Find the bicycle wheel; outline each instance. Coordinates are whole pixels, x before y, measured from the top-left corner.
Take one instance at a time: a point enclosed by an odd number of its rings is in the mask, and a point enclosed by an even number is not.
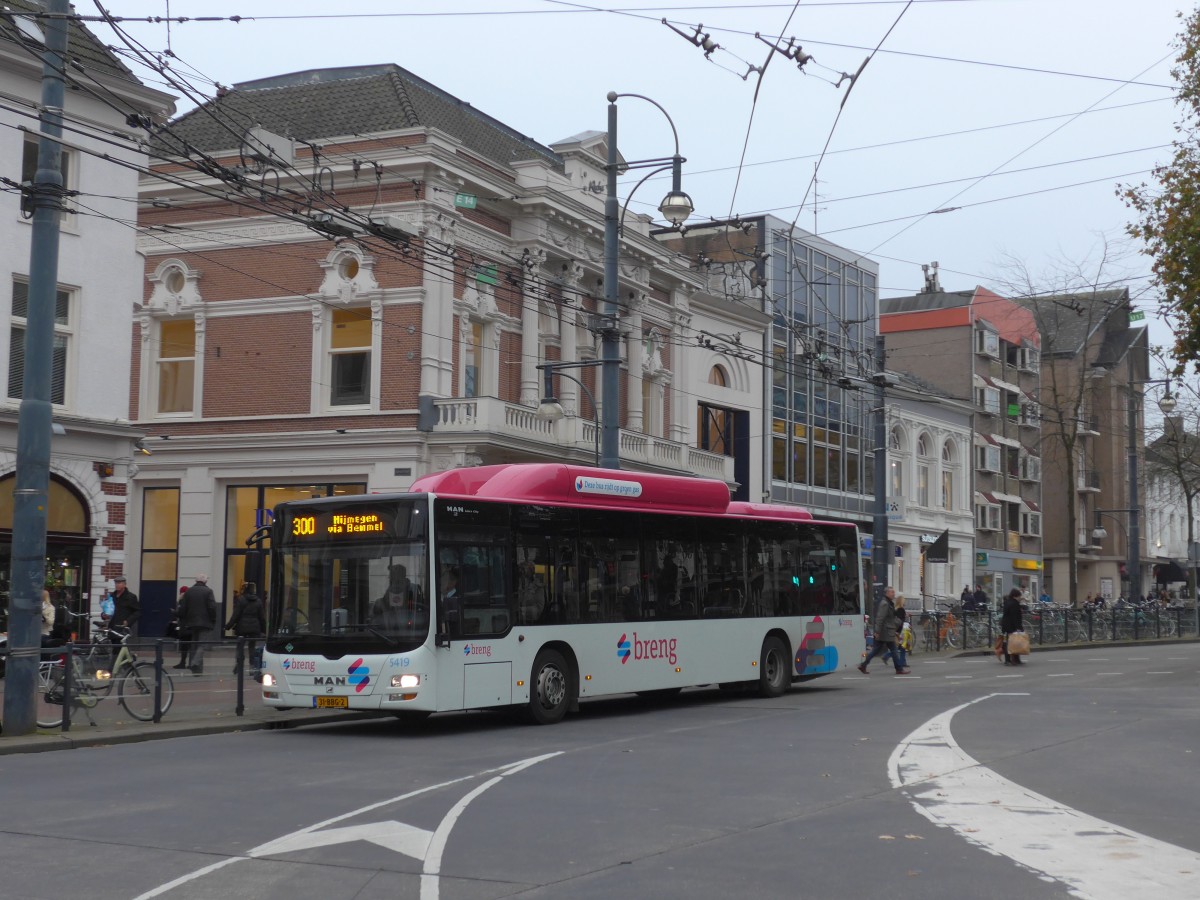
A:
[[[111,651],[108,647],[93,645],[89,652],[80,658],[80,668],[87,683],[93,693],[101,698],[110,696],[117,675],[110,670],[113,662]],[[96,675],[101,671],[109,673],[107,677],[101,678]]]
[[[63,723],[63,689],[64,669],[63,665],[54,665],[48,669],[42,668],[39,672],[39,678],[35,719],[38,728],[59,728]]]
[[[150,721],[154,719],[155,681],[155,668],[152,663],[144,662],[123,669],[117,688],[119,701],[132,716],[141,721]],[[170,674],[163,672],[162,680],[161,711],[164,715],[169,709],[173,700],[173,684]]]
[[[943,647],[947,647],[953,649],[958,649],[961,641],[961,633],[954,627],[946,627],[941,637],[941,642]]]

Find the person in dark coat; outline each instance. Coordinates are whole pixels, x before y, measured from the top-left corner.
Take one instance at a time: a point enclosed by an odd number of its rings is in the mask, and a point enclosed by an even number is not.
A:
[[[263,646],[261,642],[266,633],[266,615],[263,603],[256,593],[256,585],[252,582],[245,582],[241,593],[235,600],[233,611],[225,628],[239,637],[245,638],[247,643],[247,654],[250,661],[252,678],[258,680],[261,675]],[[237,674],[241,664],[240,658],[233,674]]]
[[[987,611],[989,604],[989,600],[987,595],[981,585],[977,584],[973,593],[970,611],[980,612]]]
[[[136,626],[140,616],[140,602],[136,594],[128,590],[126,576],[120,575],[114,579],[115,588],[113,593],[114,611],[109,626],[113,628],[122,629],[122,634],[126,628],[131,636],[136,636]],[[112,642],[120,644],[120,637],[115,637]]]
[[[184,592],[177,611],[181,641],[187,641],[186,646],[190,652],[190,667],[186,658],[178,668],[189,668],[193,674],[203,674],[203,659],[206,648],[205,642],[211,639],[211,635],[218,622],[216,601],[213,592],[207,585],[207,575],[196,576],[196,582]]]
[[[873,624],[874,632],[874,646],[862,663],[857,666],[858,670],[867,675],[869,663],[877,656],[882,656],[886,651],[891,650],[893,661],[902,659],[897,643],[897,638],[899,621],[896,616],[895,605],[895,590],[889,585],[885,590],[882,598],[877,607]],[[895,675],[907,675],[912,670],[897,665]]]
[[[1002,608],[1001,629],[1004,635],[1005,665],[1021,665],[1022,662],[1019,655],[1008,655],[1008,637],[1014,632],[1023,631],[1023,614],[1021,604],[1021,592],[1019,588],[1014,588],[1006,595]]]

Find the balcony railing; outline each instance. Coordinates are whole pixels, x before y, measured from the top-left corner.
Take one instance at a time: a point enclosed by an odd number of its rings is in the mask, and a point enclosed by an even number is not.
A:
[[[1077,490],[1082,491],[1097,491],[1101,490],[1101,476],[1099,470],[1084,470],[1076,473],[1076,478]]]
[[[436,417],[432,433],[442,435],[470,433],[475,444],[509,448],[518,443],[531,454],[531,459],[540,455],[589,465],[595,461],[596,423],[588,418],[569,416],[555,422],[539,418],[533,408],[492,398],[456,398],[435,401]],[[618,438],[621,461],[632,466],[667,470],[733,482],[733,459],[662,438],[622,429]]]

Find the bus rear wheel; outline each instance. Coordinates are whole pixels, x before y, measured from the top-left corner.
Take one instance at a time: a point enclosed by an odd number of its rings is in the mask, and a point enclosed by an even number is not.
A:
[[[764,640],[760,657],[759,692],[761,696],[768,698],[777,698],[784,693],[789,683],[789,661],[785,646],[778,637],[769,636]]]
[[[544,649],[536,657],[532,670],[530,684],[529,718],[536,724],[544,725],[557,723],[563,719],[570,704],[570,693],[571,677],[569,668],[562,654],[552,649]]]

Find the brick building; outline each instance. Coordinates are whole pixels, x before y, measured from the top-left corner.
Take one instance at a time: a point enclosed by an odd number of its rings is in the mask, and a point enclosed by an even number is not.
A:
[[[585,132],[546,147],[393,64],[295,73],[241,84],[172,123],[159,144],[180,161],[160,166],[141,186],[145,290],[136,315],[129,414],[149,434],[130,517],[140,536],[138,567],[144,595],[165,603],[179,581],[203,570],[226,603],[242,578],[246,539],[282,499],[404,489],[419,475],[455,466],[560,459],[584,463],[594,460],[599,373],[586,365],[554,379],[566,417],[554,423],[536,416],[544,385],[538,364],[597,359],[596,317],[602,298],[605,133]],[[715,390],[731,408],[761,406],[761,382],[738,361],[697,341],[699,331],[747,327],[745,315],[704,294],[704,277],[651,235],[649,218],[628,213],[621,240],[620,328],[621,332],[620,449],[623,466],[719,477],[735,486],[733,461],[723,446],[701,450],[696,427],[696,386],[725,379]]]

